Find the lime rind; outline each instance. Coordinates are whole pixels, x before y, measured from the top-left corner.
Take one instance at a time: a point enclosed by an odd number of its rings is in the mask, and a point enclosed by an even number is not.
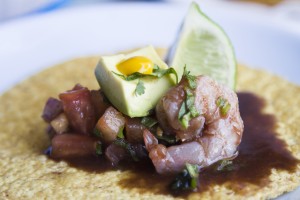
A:
[[[219,82],[228,86],[233,89],[235,88],[236,78],[236,70],[237,66],[233,47],[228,37],[223,29],[202,12],[197,4],[193,2],[191,5],[187,15],[180,29],[179,35],[177,36],[175,44],[170,50],[167,59],[168,63],[177,70],[178,75],[180,78],[183,72],[183,68],[186,64],[187,69],[194,75],[202,75],[202,74],[210,76]]]

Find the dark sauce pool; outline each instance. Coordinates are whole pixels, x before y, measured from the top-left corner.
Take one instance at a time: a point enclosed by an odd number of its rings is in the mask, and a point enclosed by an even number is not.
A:
[[[199,180],[200,185],[198,191],[200,193],[206,190],[211,186],[231,182],[228,186],[237,193],[242,193],[246,183],[251,183],[262,187],[268,185],[272,168],[294,172],[299,161],[287,150],[286,143],[277,137],[275,130],[276,121],[273,115],[261,113],[265,103],[263,100],[251,93],[238,93],[241,114],[245,127],[242,141],[239,147],[239,154],[237,158],[233,160],[233,170],[229,171],[216,171],[214,166],[207,168],[200,173]],[[141,163],[124,163],[116,169],[130,172],[132,176],[120,180],[118,184],[123,188],[129,190],[134,189],[141,193],[148,192],[163,194],[170,194],[168,186],[174,177],[167,177],[156,174],[155,170],[150,161],[146,161]],[[67,160],[70,166],[84,170],[98,173],[102,173],[113,169],[110,164],[105,161],[105,159],[86,158],[86,159]],[[185,193],[180,195],[184,197]]]

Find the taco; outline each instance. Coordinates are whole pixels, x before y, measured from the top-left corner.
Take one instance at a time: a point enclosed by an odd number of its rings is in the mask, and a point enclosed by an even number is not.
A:
[[[133,166],[122,166],[112,169],[101,166],[102,160],[60,161],[50,159],[42,153],[49,145],[49,139],[45,132],[47,126],[40,117],[45,103],[49,96],[56,97],[59,93],[68,90],[78,83],[82,84],[90,89],[98,90],[99,86],[94,76],[94,70],[99,58],[94,57],[76,59],[47,69],[20,83],[0,96],[0,106],[0,137],[1,195],[2,199],[47,199],[172,199],[267,199],[274,198],[286,192],[294,190],[300,183],[300,149],[299,145],[300,141],[299,129],[300,115],[297,109],[300,102],[300,87],[287,82],[281,78],[260,70],[253,69],[243,66],[238,67],[239,74],[237,86],[241,115],[245,123],[244,137],[240,146],[240,155],[233,161],[233,165],[226,166],[221,170],[209,169],[199,177],[200,185],[200,191],[176,194],[172,194],[168,189],[170,178],[156,174],[154,168],[137,168]],[[159,48],[160,55],[164,56],[164,50]]]

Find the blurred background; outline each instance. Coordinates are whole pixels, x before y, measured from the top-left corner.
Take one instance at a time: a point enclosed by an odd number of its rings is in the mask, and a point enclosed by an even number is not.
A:
[[[31,75],[48,67],[77,57],[115,53],[119,51],[140,47],[151,44],[155,46],[169,48],[174,41],[186,13],[191,0],[108,0],[0,0],[0,94],[4,91]],[[300,85],[300,0],[195,0],[206,14],[223,27],[232,42],[239,62],[255,68],[261,68],[281,76],[295,83]]]
[[[169,3],[189,3],[189,0],[133,0],[129,1],[123,0],[0,0],[0,22],[3,22],[7,20],[19,17],[23,17],[29,14],[36,14],[44,12],[50,12],[57,9],[65,9],[70,7],[79,6],[84,6],[93,4],[108,3],[126,2],[130,3],[143,2]],[[284,7],[284,9],[287,9],[286,14],[295,18],[300,18],[300,0],[222,0],[225,1],[230,1],[239,3],[242,2],[248,3],[265,5],[270,7],[270,10],[276,6]],[[206,0],[209,1],[219,1],[217,0]]]

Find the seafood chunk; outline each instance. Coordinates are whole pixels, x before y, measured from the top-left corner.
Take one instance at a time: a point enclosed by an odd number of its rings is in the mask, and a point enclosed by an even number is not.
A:
[[[126,129],[126,139],[131,143],[142,143],[143,141],[143,131],[146,127],[141,123],[141,119],[137,118],[133,118],[127,117],[126,120],[125,131]]]
[[[97,120],[98,119],[103,115],[105,111],[110,105],[106,99],[102,91],[100,90],[91,90],[91,100],[94,107],[95,112],[95,116]]]
[[[196,141],[184,143],[180,145],[176,145],[168,147],[168,148],[163,145],[158,143],[157,139],[146,129],[144,131],[144,140],[146,148],[149,152],[149,156],[153,163],[155,167],[157,172],[161,174],[167,174],[180,172],[184,168],[186,163],[195,164],[201,165],[205,158],[204,153],[203,147]]]
[[[66,115],[71,126],[75,131],[76,132],[88,135],[89,134],[91,133],[94,127],[95,123],[95,117],[94,108],[92,104],[90,91],[85,87],[80,86],[82,85],[77,84],[73,89],[60,94],[59,97],[61,99],[63,106],[64,112]]]
[[[117,166],[118,163],[122,160],[129,156],[125,149],[124,148],[117,145],[113,143],[106,148],[105,153],[106,158],[110,161],[113,166]]]
[[[98,141],[99,143],[99,139],[93,138],[85,135],[73,133],[67,133],[69,134],[64,134],[56,135],[52,140],[52,151],[50,156],[54,158],[68,158],[85,157],[89,156],[96,155],[96,146]]]
[[[117,137],[119,131],[124,127],[125,123],[125,117],[113,107],[109,107],[98,121],[96,125],[96,128],[101,132],[101,136],[104,142],[108,144],[112,143]]]
[[[219,84],[212,79],[206,76],[196,76],[196,85],[193,91],[194,100],[194,106],[199,115],[191,119],[188,123],[188,127],[184,127],[180,121],[178,116],[182,105],[187,95],[186,90],[189,84],[187,78],[183,78],[179,84],[167,92],[160,100],[156,108],[156,112],[157,118],[165,133],[173,135],[183,143],[179,145],[167,148],[155,142],[154,138],[144,133],[144,140],[151,159],[159,173],[176,172],[183,167],[181,157],[189,157],[194,151],[198,154],[191,160],[192,164],[197,164],[201,167],[206,167],[220,160],[230,158],[236,155],[238,145],[240,144],[244,127],[243,122],[240,115],[237,96],[235,92],[225,86]],[[193,148],[188,147],[190,144]]]

